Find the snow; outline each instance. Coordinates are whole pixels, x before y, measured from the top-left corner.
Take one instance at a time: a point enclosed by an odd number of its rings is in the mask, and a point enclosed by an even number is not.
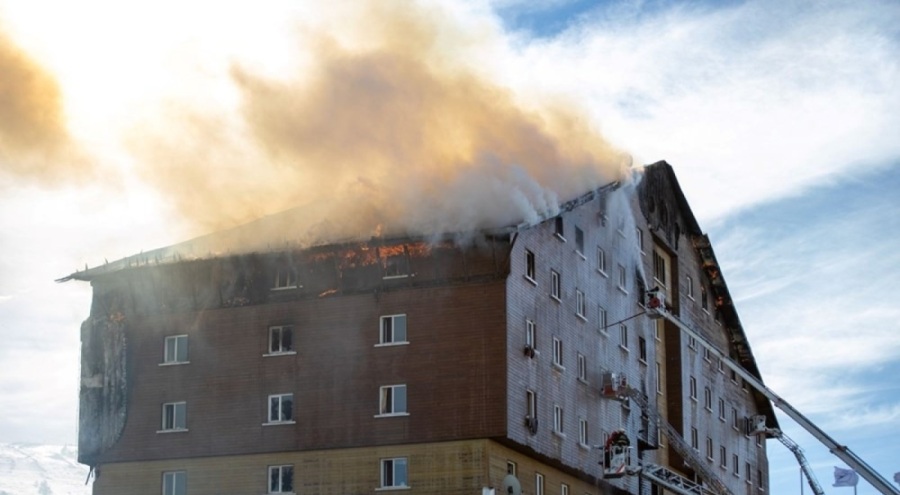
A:
[[[17,444],[0,444],[0,495],[90,495],[92,490],[91,484],[85,484],[88,473],[88,467],[77,463],[77,450],[74,446]]]

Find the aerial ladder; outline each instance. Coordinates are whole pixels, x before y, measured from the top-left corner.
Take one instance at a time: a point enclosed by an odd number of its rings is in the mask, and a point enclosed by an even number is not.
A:
[[[692,329],[666,310],[664,296],[660,291],[652,290],[647,292],[646,310],[651,319],[663,318],[676,326],[683,332],[699,343],[751,386],[763,395],[828,448],[830,452],[839,458],[870,483],[876,490],[885,495],[900,495],[900,491],[846,446],[839,443],[783,399],[763,384],[762,381],[725,355],[700,334]],[[801,467],[806,463],[805,472],[812,473],[801,452],[798,461],[802,458]],[[811,485],[814,477],[806,474]],[[783,439],[783,432],[779,438],[787,446]],[[820,486],[817,494],[822,493]],[[792,450],[797,457],[797,451]],[[796,445],[788,439],[791,444]]]
[[[678,453],[706,484],[698,484],[667,468],[650,463],[643,463],[629,473],[639,475],[651,481],[683,495],[733,495],[725,484],[717,477],[709,466],[687,442],[683,439],[681,434],[667,421],[659,415],[658,411],[650,405],[646,395],[635,389],[626,385],[621,387],[620,397],[634,402],[642,409],[643,413],[654,426],[662,431],[669,442],[669,446]]]
[[[765,416],[753,416],[751,419],[751,434],[768,434],[777,439],[794,454],[798,462],[803,473],[806,477],[809,485],[815,495],[824,495],[824,492],[812,470],[800,446],[778,428],[767,428],[765,424]]]

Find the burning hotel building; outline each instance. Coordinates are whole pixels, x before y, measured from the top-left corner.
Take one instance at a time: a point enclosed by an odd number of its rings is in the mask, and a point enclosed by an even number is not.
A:
[[[64,279],[89,281],[94,289],[91,314],[82,327],[79,460],[94,470],[94,494],[239,494],[280,493],[359,494],[396,490],[432,494],[521,493],[540,495],[699,493],[761,494],[766,491],[768,465],[764,435],[751,434],[749,418],[763,416],[769,428],[778,426],[770,403],[669,321],[649,318],[647,292],[661,295],[666,308],[756,377],[760,374],[707,236],[701,230],[668,163],[647,165],[637,186],[615,182],[566,201],[554,214],[538,221],[451,236],[382,236],[368,240],[199,256],[190,242],[73,273]],[[215,246],[216,234],[202,240]]]

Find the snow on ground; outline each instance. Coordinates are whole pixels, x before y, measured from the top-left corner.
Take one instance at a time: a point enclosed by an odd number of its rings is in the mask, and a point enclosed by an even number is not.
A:
[[[89,468],[77,463],[77,449],[72,446],[15,444],[0,444],[0,495],[91,495],[91,484],[85,484]]]

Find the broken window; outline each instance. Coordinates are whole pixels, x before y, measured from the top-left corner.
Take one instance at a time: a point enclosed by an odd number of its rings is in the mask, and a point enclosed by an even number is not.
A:
[[[176,336],[169,336],[165,338],[164,359],[164,364],[187,363],[188,361],[188,335],[178,335]]]
[[[291,266],[279,266],[275,272],[274,283],[272,287],[273,290],[290,289],[298,287],[298,278],[296,269]]]
[[[406,314],[383,316],[380,319],[380,344],[407,343],[406,326]]]
[[[562,216],[556,216],[554,224],[554,232],[557,237],[565,242],[564,229],[564,225]]]
[[[174,403],[167,403],[163,404],[162,415],[162,420],[161,431],[186,430],[186,402],[176,402]]]
[[[399,278],[408,277],[410,273],[409,259],[403,246],[398,247],[390,250],[381,250],[382,258],[383,278]]]
[[[380,387],[379,411],[379,415],[388,415],[403,414],[407,413],[407,392],[405,384],[398,385],[384,386]]]
[[[293,326],[273,326],[269,328],[269,354],[281,354],[294,352],[293,337]]]
[[[268,493],[294,493],[294,480],[293,465],[282,465],[280,466],[269,466],[269,488]]]
[[[278,394],[269,396],[269,407],[268,422],[272,423],[293,422],[293,394]]]

